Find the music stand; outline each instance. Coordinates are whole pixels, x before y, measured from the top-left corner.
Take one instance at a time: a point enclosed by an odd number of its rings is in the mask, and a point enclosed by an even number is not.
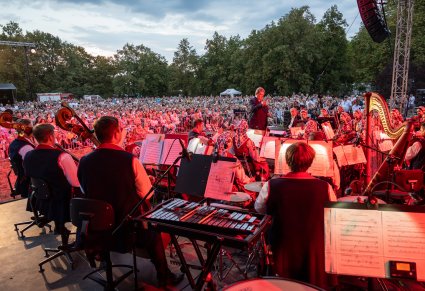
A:
[[[213,162],[222,161],[234,162],[237,160],[234,158],[220,157],[211,155],[209,156],[205,155],[201,155],[193,154],[191,161],[185,160],[187,159],[182,160],[176,182],[175,192],[180,193],[184,193],[193,196],[204,198],[205,192],[210,174],[211,166]]]

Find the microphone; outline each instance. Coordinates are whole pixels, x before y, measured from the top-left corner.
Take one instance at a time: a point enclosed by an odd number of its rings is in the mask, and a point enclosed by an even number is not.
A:
[[[181,139],[180,138],[178,139],[182,149],[181,155],[185,158],[190,162],[192,158],[190,153],[188,152],[186,147],[184,145]]]

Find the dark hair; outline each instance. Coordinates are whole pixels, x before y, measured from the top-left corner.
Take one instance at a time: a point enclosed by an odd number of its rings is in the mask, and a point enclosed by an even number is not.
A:
[[[286,151],[285,158],[288,165],[292,172],[305,172],[311,165],[315,157],[315,150],[309,145],[303,142],[298,142],[289,146]]]
[[[100,143],[110,142],[112,139],[115,132],[120,130],[119,126],[119,122],[117,118],[110,116],[102,116],[96,121],[94,125],[94,129],[96,136]]]
[[[203,123],[203,120],[201,119],[197,119],[195,120],[194,120],[193,124],[193,128],[197,127],[198,125]]]
[[[41,123],[43,124],[37,124],[33,129],[33,135],[39,144],[40,143],[44,143],[48,141],[49,136],[53,136],[54,134],[54,126],[50,124],[46,123]]]

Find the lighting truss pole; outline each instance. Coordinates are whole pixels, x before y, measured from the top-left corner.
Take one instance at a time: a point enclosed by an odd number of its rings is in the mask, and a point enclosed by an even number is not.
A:
[[[393,108],[399,108],[400,112],[405,115],[407,112],[408,104],[407,90],[408,88],[408,77],[410,58],[411,39],[413,22],[413,12],[414,0],[399,0],[397,10],[397,20],[395,44],[393,66],[391,94],[391,101],[390,103]]]
[[[25,58],[25,73],[27,81],[27,99],[29,100],[33,100],[32,95],[32,87],[29,69],[29,65],[28,50],[36,47],[35,43],[28,42],[24,42],[4,41],[0,41],[0,45],[16,47],[22,47],[24,48]]]

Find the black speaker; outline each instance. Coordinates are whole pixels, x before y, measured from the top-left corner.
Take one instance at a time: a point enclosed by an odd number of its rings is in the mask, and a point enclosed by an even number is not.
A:
[[[359,11],[363,22],[369,34],[374,42],[380,43],[386,39],[390,34],[390,32],[383,18],[376,2],[376,0],[357,0]]]

